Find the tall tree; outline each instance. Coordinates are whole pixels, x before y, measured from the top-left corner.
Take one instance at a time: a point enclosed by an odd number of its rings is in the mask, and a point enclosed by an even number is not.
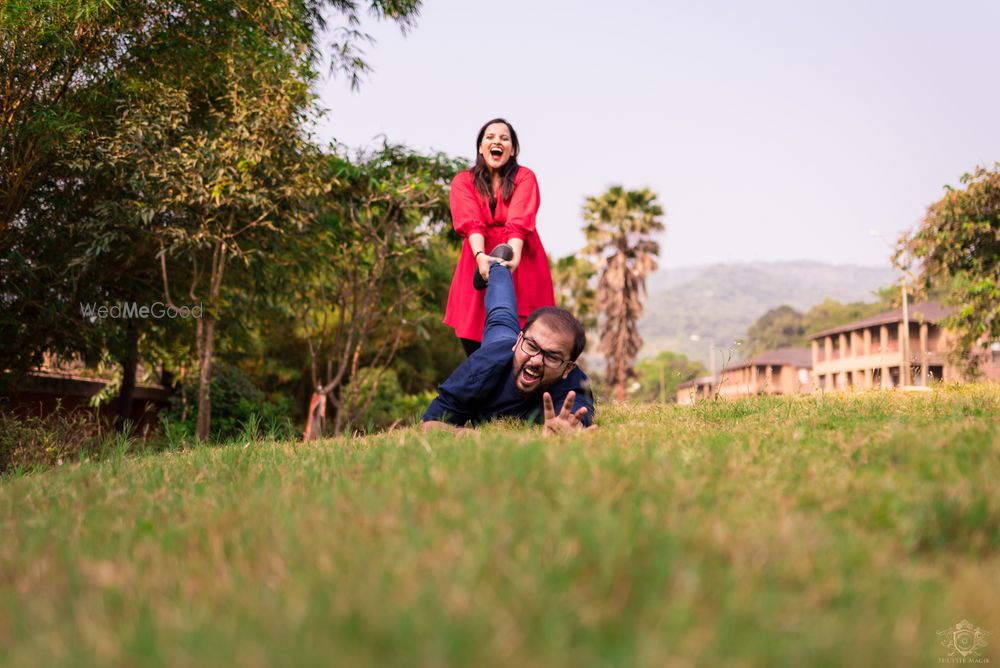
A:
[[[420,332],[427,314],[428,251],[434,239],[450,219],[448,184],[463,164],[440,154],[426,157],[401,146],[387,145],[352,162],[334,154],[326,157],[325,174],[340,185],[337,196],[320,202],[315,224],[308,234],[292,240],[294,252],[289,266],[272,265],[272,282],[289,286],[277,293],[284,299],[308,351],[313,392],[307,427],[307,438],[322,436],[327,404],[333,407],[331,426],[334,434],[350,429],[366,411],[379,389],[382,372],[390,366],[400,348]],[[352,382],[364,368],[370,369],[364,383]]]
[[[954,353],[957,360],[975,363],[977,357],[970,354],[984,337],[994,339],[1000,338],[1000,163],[996,163],[991,171],[981,166],[961,177],[962,188],[946,187],[945,197],[930,206],[924,218],[915,230],[901,238],[894,259],[895,263],[906,271],[917,269],[916,279],[918,288],[925,292],[936,289],[946,291],[947,301],[960,306],[946,322],[958,332]]]
[[[607,360],[607,383],[612,386],[615,397],[620,400],[625,399],[627,382],[634,374],[633,363],[643,342],[637,327],[642,310],[646,276],[657,268],[658,243],[652,237],[665,229],[661,219],[664,214],[655,194],[648,189],[628,190],[616,184],[599,196],[587,197],[584,205],[585,233],[588,243],[584,252],[593,257],[599,273],[597,292],[597,308],[600,315],[600,348]]]
[[[121,253],[123,265],[134,271],[128,286],[156,271],[160,290],[168,306],[200,307],[201,315],[195,322],[199,376],[197,437],[207,440],[211,430],[210,384],[217,323],[224,305],[224,283],[228,272],[239,271],[270,246],[269,238],[306,224],[309,214],[307,203],[322,188],[313,166],[317,152],[300,132],[309,103],[308,84],[296,75],[293,59],[261,58],[258,51],[229,58],[214,74],[208,86],[219,86],[217,96],[207,100],[189,89],[160,82],[141,85],[141,93],[123,113],[113,133],[99,137],[94,157],[79,168],[109,175],[116,188],[89,215],[92,243],[99,251],[90,266]],[[129,233],[140,232],[138,242],[129,243]]]
[[[99,0],[68,0],[64,3],[41,0],[10,0],[0,4],[0,305],[0,375],[13,386],[27,370],[40,363],[45,352],[63,355],[80,354],[93,363],[100,355],[99,338],[80,325],[78,303],[94,294],[71,263],[81,242],[86,239],[77,215],[85,202],[76,191],[79,185],[66,168],[67,146],[114,117],[118,72],[127,61],[128,43],[141,44],[142,9],[137,2],[121,7]]]
[[[329,66],[349,76],[353,87],[368,68],[357,45],[373,41],[360,29],[362,12],[397,23],[404,31],[414,24],[420,0],[300,0],[276,3],[269,0],[144,0],[126,3],[114,0],[11,0],[0,5],[0,301],[0,369],[22,372],[38,362],[45,351],[99,353],[100,343],[116,337],[90,336],[77,310],[84,297],[108,298],[113,292],[129,295],[149,283],[150,271],[160,268],[149,248],[174,265],[183,260],[190,268],[172,270],[178,279],[201,280],[196,296],[219,306],[224,278],[233,257],[260,257],[259,233],[280,231],[295,220],[296,172],[281,166],[289,146],[304,143],[303,120],[313,103],[308,91],[320,67],[319,41],[328,21],[344,24],[333,28]],[[210,371],[215,308],[199,326],[198,342],[204,370]],[[126,375],[133,368],[135,332],[126,327],[121,357]],[[144,101],[163,104],[160,115],[148,114],[142,127],[133,112]],[[114,231],[129,226],[142,243],[131,245],[132,255],[122,252],[125,236]],[[140,215],[114,219],[116,201]],[[115,154],[131,140],[142,150]],[[129,256],[131,272],[115,259]],[[180,103],[183,114],[169,107],[174,101]],[[199,433],[207,432],[207,423],[199,422]]]

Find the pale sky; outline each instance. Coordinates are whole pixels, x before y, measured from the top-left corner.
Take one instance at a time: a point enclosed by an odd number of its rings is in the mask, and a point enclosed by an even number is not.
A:
[[[369,23],[366,27],[378,40],[366,53],[375,71],[355,93],[343,78],[327,78],[320,87],[320,103],[330,111],[316,131],[319,139],[356,147],[375,144],[377,134],[422,150],[439,150],[472,160],[476,133],[483,122],[498,115],[511,121],[521,140],[520,163],[537,172],[542,196],[538,231],[551,257],[565,256],[582,248],[582,201],[615,183],[654,189],[666,211],[660,266],[673,267],[704,263],[809,259],[837,263],[887,265],[888,248],[868,231],[874,227],[892,240],[919,221],[928,205],[941,197],[943,184],[957,185],[962,172],[1000,160],[1000,3],[995,0],[826,2],[802,0],[617,2],[521,0],[489,3],[466,0],[426,0],[415,30],[403,38],[397,28]]]

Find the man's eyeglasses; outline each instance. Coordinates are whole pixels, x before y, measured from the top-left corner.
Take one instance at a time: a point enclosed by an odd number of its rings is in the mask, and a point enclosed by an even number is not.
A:
[[[544,350],[538,346],[534,340],[526,336],[522,335],[520,343],[520,349],[531,358],[541,353],[544,365],[550,368],[557,368],[567,363],[567,361],[561,354]]]

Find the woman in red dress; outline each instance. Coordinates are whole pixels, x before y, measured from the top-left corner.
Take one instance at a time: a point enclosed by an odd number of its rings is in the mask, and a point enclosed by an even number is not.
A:
[[[540,202],[538,185],[533,171],[517,164],[519,144],[515,131],[506,120],[498,118],[487,122],[480,130],[476,140],[477,154],[475,167],[457,174],[451,185],[450,202],[454,229],[465,238],[450,290],[444,322],[455,329],[468,356],[481,345],[485,321],[484,292],[473,287],[473,274],[478,271],[485,280],[493,260],[489,254],[497,244],[506,243],[513,249],[513,258],[506,263],[512,272],[518,307],[518,314],[522,328],[529,314],[537,308],[556,305],[548,258],[536,230],[536,216]]]

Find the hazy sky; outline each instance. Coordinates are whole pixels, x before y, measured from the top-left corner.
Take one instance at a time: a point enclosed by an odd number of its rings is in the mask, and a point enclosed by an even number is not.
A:
[[[378,41],[366,54],[376,72],[354,93],[343,78],[327,79],[321,86],[321,104],[330,110],[317,135],[355,147],[372,144],[378,134],[423,150],[439,150],[472,159],[478,127],[494,115],[509,118],[522,140],[520,162],[537,172],[542,196],[538,231],[551,256],[563,256],[582,248],[582,200],[614,183],[656,190],[666,211],[661,265],[668,267],[723,261],[812,259],[836,263],[887,264],[888,247],[868,232],[873,227],[892,239],[919,221],[926,207],[975,165],[1000,161],[1000,2],[994,0],[826,2],[792,1],[591,2],[426,0],[415,30],[404,38],[395,27],[367,24]]]

